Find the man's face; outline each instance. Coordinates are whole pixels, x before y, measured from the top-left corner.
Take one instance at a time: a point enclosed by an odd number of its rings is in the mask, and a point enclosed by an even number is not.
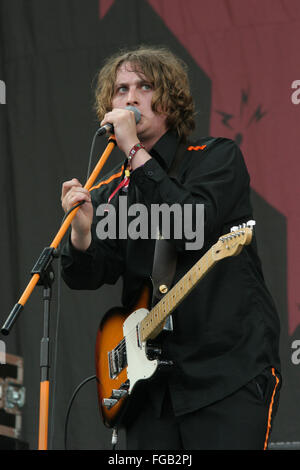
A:
[[[137,125],[137,134],[140,140],[144,143],[150,142],[153,144],[167,131],[166,118],[168,117],[164,114],[159,114],[154,112],[151,105],[153,93],[154,91],[152,85],[142,73],[136,73],[130,63],[123,63],[118,70],[116,79],[115,88],[112,104],[112,108],[124,108],[127,106],[134,106],[141,112],[141,119]]]

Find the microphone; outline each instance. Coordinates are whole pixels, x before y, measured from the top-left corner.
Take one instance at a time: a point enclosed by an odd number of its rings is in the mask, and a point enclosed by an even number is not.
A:
[[[108,133],[113,133],[113,125],[109,123],[108,123],[103,126],[101,126],[97,132],[97,135],[100,136],[104,135]],[[141,117],[141,113],[140,112],[136,107],[132,106],[127,106],[125,109],[133,112],[135,117],[135,120],[136,124],[140,121]]]

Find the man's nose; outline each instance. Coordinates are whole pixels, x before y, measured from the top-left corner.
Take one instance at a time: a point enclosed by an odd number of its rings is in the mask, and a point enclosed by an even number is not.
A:
[[[130,88],[128,92],[127,99],[127,105],[134,105],[138,104],[138,96],[136,88]]]

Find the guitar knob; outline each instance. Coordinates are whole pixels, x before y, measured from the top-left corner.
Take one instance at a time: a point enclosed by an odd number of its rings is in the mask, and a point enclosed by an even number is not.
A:
[[[128,391],[124,389],[114,389],[113,388],[112,393],[111,397],[114,399],[116,399],[118,400],[127,395],[128,393]]]
[[[121,384],[120,389],[128,391],[130,385],[129,380],[126,380],[125,382]]]
[[[108,398],[104,398],[102,401],[103,407],[104,405],[107,409],[111,409],[118,401],[118,399]]]

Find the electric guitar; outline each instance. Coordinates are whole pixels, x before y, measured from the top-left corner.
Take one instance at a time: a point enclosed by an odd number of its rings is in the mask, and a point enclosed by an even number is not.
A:
[[[151,342],[162,332],[167,318],[178,306],[197,284],[220,259],[238,255],[244,246],[251,243],[254,220],[237,227],[233,227],[229,233],[220,237],[217,243],[212,246],[201,258],[165,295],[150,311],[152,289],[147,285],[142,291],[132,312],[120,307],[111,308],[102,319],[97,334],[95,353],[98,397],[103,423],[108,427],[114,427],[119,420],[126,402],[138,382],[149,379],[154,375],[158,368],[167,362],[159,359],[159,352],[151,347]]]

